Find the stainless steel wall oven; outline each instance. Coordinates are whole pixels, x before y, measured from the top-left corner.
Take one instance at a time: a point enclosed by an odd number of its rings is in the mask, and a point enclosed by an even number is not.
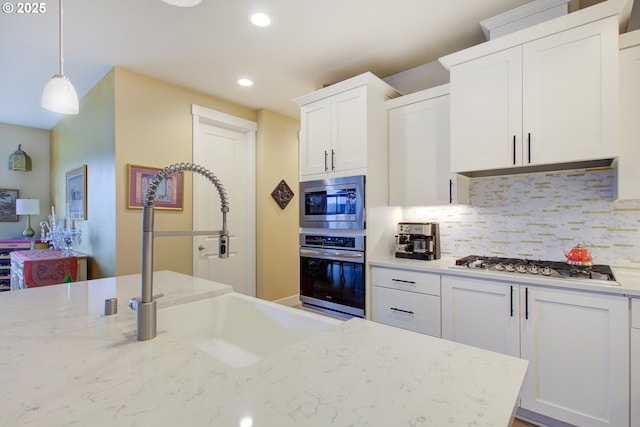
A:
[[[359,235],[341,235],[309,234],[303,233],[300,237],[300,299],[304,308],[325,313],[344,318],[357,317],[365,317],[365,236]]]

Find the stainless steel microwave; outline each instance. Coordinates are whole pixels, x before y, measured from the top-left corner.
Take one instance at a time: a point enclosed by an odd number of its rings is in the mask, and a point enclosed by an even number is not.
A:
[[[300,227],[309,228],[364,230],[365,226],[365,176],[361,175],[350,177],[332,178],[321,180],[300,182]]]

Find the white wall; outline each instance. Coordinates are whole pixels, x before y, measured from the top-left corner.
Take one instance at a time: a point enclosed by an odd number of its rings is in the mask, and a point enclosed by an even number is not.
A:
[[[11,189],[19,191],[18,198],[31,198],[40,200],[40,216],[31,216],[31,226],[36,232],[35,238],[40,236],[40,228],[38,224],[42,220],[46,220],[50,207],[50,131],[8,124],[0,123],[0,189]],[[12,171],[8,169],[9,156],[18,149],[19,144],[22,144],[22,149],[32,158],[32,172]],[[18,222],[0,222],[0,239],[22,239],[21,234],[27,224],[27,218],[21,215]]]

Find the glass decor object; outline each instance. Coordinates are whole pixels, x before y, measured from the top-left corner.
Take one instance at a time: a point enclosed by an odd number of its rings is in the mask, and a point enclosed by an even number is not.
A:
[[[51,247],[55,250],[63,249],[65,255],[70,256],[76,255],[72,248],[74,242],[78,244],[82,243],[81,237],[82,233],[80,228],[77,227],[78,221],[68,218],[58,223],[55,213],[54,207],[52,205],[51,215],[48,216],[48,222],[44,221],[40,221],[41,231],[41,241],[49,243]]]
[[[32,171],[32,161],[29,155],[21,149],[21,145],[20,143],[18,148],[9,158],[9,170],[18,171]]]

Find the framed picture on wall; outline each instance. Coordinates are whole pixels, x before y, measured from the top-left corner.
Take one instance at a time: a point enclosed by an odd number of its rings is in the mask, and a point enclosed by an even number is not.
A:
[[[153,176],[160,172],[163,169],[129,164],[127,167],[127,186],[128,202],[127,207],[133,209],[142,209],[144,202],[144,196],[147,190],[149,182]],[[154,206],[155,209],[175,210],[183,210],[183,172],[173,174],[161,181],[155,195]]]
[[[87,165],[81,167],[73,170],[66,173],[66,218],[70,219],[85,220],[87,219]]]
[[[18,190],[4,189],[0,189],[0,222],[18,222],[18,216],[16,213],[16,201],[18,198]]]

